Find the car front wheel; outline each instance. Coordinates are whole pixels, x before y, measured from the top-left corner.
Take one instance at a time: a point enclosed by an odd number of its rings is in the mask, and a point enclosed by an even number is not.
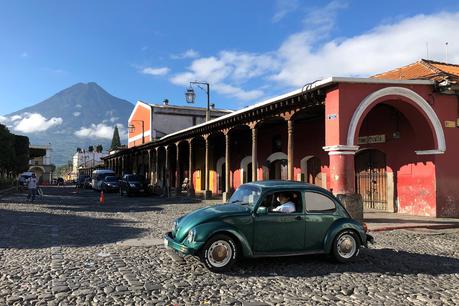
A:
[[[208,269],[214,272],[222,272],[227,270],[233,265],[237,258],[238,252],[235,241],[229,236],[223,234],[219,234],[214,236],[206,242],[200,253],[201,260],[205,265]]]
[[[332,253],[335,259],[339,262],[345,263],[353,260],[359,254],[360,246],[360,241],[355,232],[350,230],[346,230],[341,232],[336,236],[334,240]]]

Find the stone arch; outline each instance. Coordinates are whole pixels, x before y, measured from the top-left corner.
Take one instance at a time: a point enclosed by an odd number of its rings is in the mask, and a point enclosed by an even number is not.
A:
[[[283,152],[276,152],[267,157],[266,161],[268,164],[272,163],[276,161],[283,160],[287,160],[288,158],[287,154],[286,154]],[[270,171],[268,166],[264,165],[263,166],[263,179],[269,179],[270,175]]]
[[[248,155],[241,160],[240,165],[241,177],[240,175],[241,180],[241,184],[248,182],[247,178],[248,172],[247,173],[248,166],[252,161],[252,156],[250,155]]]
[[[348,128],[347,141],[347,146],[351,147],[355,145],[356,134],[360,125],[366,114],[374,106],[380,103],[380,99],[387,96],[398,96],[407,98],[406,102],[412,105],[421,112],[428,122],[431,127],[434,137],[435,135],[436,148],[430,150],[416,151],[416,154],[420,155],[427,154],[443,154],[446,150],[446,141],[441,123],[434,110],[425,99],[415,92],[409,89],[401,87],[387,87],[376,91],[367,96],[359,105],[354,112]]]
[[[225,191],[223,187],[225,180],[225,169],[224,171],[223,166],[225,163],[225,159],[226,158],[222,157],[218,159],[216,164],[217,180],[217,191],[225,192],[223,191]]]
[[[318,157],[314,155],[308,155],[301,159],[300,164],[301,171],[301,175],[304,175],[304,179],[302,181],[306,182],[311,183],[308,178],[308,175],[311,170],[310,167],[309,163],[315,159],[322,165],[322,162],[319,157]],[[326,174],[322,172],[316,174],[316,176],[314,180],[315,182],[314,183],[321,187],[326,187]]]

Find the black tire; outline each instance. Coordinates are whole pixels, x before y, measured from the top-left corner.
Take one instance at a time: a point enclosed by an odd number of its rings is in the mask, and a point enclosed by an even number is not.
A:
[[[351,230],[344,230],[337,234],[333,242],[332,254],[336,261],[343,263],[351,262],[359,255],[361,242],[359,238],[355,232]]]
[[[199,257],[206,267],[211,271],[219,273],[226,271],[237,261],[239,255],[239,251],[236,243],[233,238],[227,235],[223,234],[217,234],[209,239],[202,248],[199,253]],[[223,258],[221,260],[214,258],[215,255],[219,255]],[[222,248],[221,251],[225,253],[218,253],[217,248]]]

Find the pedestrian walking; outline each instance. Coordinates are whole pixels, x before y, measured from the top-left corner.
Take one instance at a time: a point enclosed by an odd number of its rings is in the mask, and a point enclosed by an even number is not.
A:
[[[35,173],[32,173],[32,176],[27,180],[28,192],[27,200],[31,200],[32,202],[35,200],[35,196],[37,191],[38,185],[38,180],[36,177]]]

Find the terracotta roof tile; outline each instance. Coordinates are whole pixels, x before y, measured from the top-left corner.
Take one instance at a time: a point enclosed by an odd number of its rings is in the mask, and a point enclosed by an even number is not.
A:
[[[429,60],[422,59],[414,63],[379,74],[372,76],[372,78],[383,79],[390,79],[394,80],[403,79],[428,79],[438,81],[448,78],[454,81],[459,81],[459,65],[452,64],[433,61]]]

